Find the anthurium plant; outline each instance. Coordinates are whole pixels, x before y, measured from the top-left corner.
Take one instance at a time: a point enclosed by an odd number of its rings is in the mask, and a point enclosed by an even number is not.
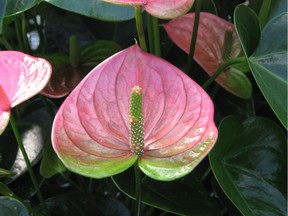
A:
[[[0,4],[0,215],[70,215],[124,215],[146,216],[171,215],[226,215],[287,215],[287,112],[287,0],[248,1],[212,0],[54,0],[2,0]]]

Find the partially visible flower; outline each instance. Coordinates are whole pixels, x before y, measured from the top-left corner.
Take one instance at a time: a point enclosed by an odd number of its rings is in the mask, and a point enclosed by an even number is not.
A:
[[[60,108],[55,118],[52,131],[52,143],[57,154],[66,166],[74,172],[90,177],[101,178],[114,175],[127,169],[136,162],[144,173],[152,178],[160,180],[172,180],[183,176],[192,171],[195,167],[208,153],[216,142],[218,132],[214,122],[214,109],[212,101],[203,89],[180,70],[164,60],[143,51],[135,45],[118,53],[101,63],[85,77],[66,99]]]
[[[0,134],[2,134],[6,127],[9,122],[10,114],[10,110],[14,107],[32,97],[41,91],[45,86],[49,80],[51,75],[52,71],[51,67],[48,61],[40,58],[36,58],[20,52],[14,51],[0,51]]]
[[[46,86],[42,91],[42,94],[48,97],[54,98],[58,98],[66,96],[70,91],[74,89],[78,84],[94,67],[107,58],[119,51],[121,47],[113,41],[97,40],[85,45],[81,47],[77,51],[79,55],[79,61],[76,65],[71,63],[70,56],[64,54],[56,53],[48,55],[42,56],[46,59],[51,63],[53,69],[53,73],[51,78]]]
[[[104,0],[104,1],[116,4],[125,5],[136,6],[140,6],[144,8],[148,13],[156,17],[163,19],[170,19],[178,17],[184,14],[189,11],[189,10],[192,6],[194,2],[194,0]]]
[[[223,63],[229,59],[237,57],[242,55],[242,49],[233,24],[215,15],[201,11],[194,58],[201,67],[211,76],[219,67]],[[179,47],[187,53],[189,53],[191,40],[193,29],[195,13],[190,13],[173,20],[164,25],[164,27],[172,41]],[[252,86],[246,75],[241,71],[235,68],[230,67],[230,68],[222,72],[220,76],[216,80],[222,87],[233,94],[243,98],[250,98],[252,91]]]

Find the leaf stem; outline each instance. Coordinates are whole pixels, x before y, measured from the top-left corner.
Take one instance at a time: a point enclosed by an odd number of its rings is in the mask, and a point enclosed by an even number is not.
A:
[[[21,25],[19,19],[20,18],[16,18],[15,20],[15,24],[16,34],[19,46],[19,50],[23,52],[24,50],[24,46],[21,36],[21,31],[20,33]]]
[[[142,12],[141,14],[142,9],[141,7],[137,7],[136,5],[135,10],[135,15],[136,27],[138,35],[138,38],[140,43],[140,47],[141,47],[143,51],[147,52],[147,49],[145,37],[143,25]]]
[[[204,89],[207,89],[212,83],[224,70],[230,66],[236,64],[243,63],[247,60],[246,59],[245,57],[239,57],[237,58],[233,58],[228,60],[222,64],[220,66],[216,71],[202,86]]]
[[[135,204],[135,210],[134,215],[136,216],[140,216],[141,214],[141,195],[142,197],[141,192],[141,172],[139,168],[137,163],[134,164],[135,178],[135,183],[136,187],[135,196],[136,201]]]
[[[159,22],[157,18],[152,16],[151,17],[152,23],[153,35],[154,41],[153,39],[154,45],[154,53],[152,54],[156,54],[155,55],[160,57],[161,55],[160,41],[159,30]]]
[[[22,38],[24,46],[24,52],[27,53],[31,53],[30,48],[29,42],[27,36],[27,28],[25,15],[23,12],[21,18],[21,22]]]
[[[4,36],[1,36],[0,39],[0,44],[2,44],[5,48],[5,49],[9,50],[13,50],[12,46],[10,44]]]
[[[152,16],[149,14],[147,14],[146,19],[147,17],[146,21],[147,19],[147,27],[148,37],[149,49],[149,53],[153,54],[154,52],[155,54],[154,47],[154,42],[153,29]]]
[[[27,154],[23,144],[21,138],[19,131],[12,113],[11,111],[10,122],[10,123],[14,133],[18,146],[22,154],[28,169],[32,182],[37,194],[39,199],[45,210],[47,213],[47,211],[43,196],[40,190],[39,186],[37,182],[36,177],[33,171],[32,166],[29,160],[29,158]]]
[[[189,52],[187,66],[186,70],[187,74],[191,74],[190,73],[192,67],[193,59],[195,51],[196,44],[198,31],[199,24],[200,18],[201,4],[202,6],[202,0],[196,0],[195,3],[195,18],[194,20],[193,31],[190,46],[190,50]]]

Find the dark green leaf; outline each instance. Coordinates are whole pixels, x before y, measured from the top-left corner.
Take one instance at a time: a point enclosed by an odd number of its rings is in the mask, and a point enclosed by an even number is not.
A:
[[[255,15],[248,7],[242,6],[236,7],[234,18],[237,31],[251,70],[255,78],[258,85],[267,101],[283,125],[287,128],[287,12],[282,12],[276,16],[274,13],[273,19],[269,20],[262,32],[260,38],[259,31],[259,24],[257,24]],[[255,43],[257,38],[261,39],[256,49],[250,47]],[[244,15],[245,19],[242,19]],[[284,0],[280,2],[286,1]]]
[[[11,176],[15,175],[14,174],[14,173],[8,170],[1,168],[0,169],[0,178]]]
[[[129,216],[129,212],[127,208],[117,200],[111,198],[88,194],[77,192],[73,192],[64,194],[54,197],[47,199],[45,202],[50,215],[57,216],[67,216],[65,215],[74,216],[107,216],[105,215],[114,216]],[[39,206],[40,210],[43,206]]]
[[[93,18],[94,18],[107,21],[121,21],[131,19],[134,17],[134,11],[132,7],[125,6],[121,6],[105,2],[102,0],[73,0],[75,1],[67,0],[43,0],[50,3],[60,8],[86,16]]]
[[[3,23],[5,22],[9,22],[13,17],[14,16],[33,7],[34,6],[40,1],[38,0],[1,0],[0,3],[0,34],[2,34],[3,28]]]
[[[29,214],[27,210],[23,204],[17,200],[13,198],[9,197],[2,196],[4,197],[0,197],[0,211],[1,215],[6,216],[29,216]]]
[[[219,130],[219,138],[209,157],[214,175],[222,188],[226,194],[237,207],[244,215],[286,215],[287,203],[286,199],[287,161],[286,157],[287,148],[285,136],[281,128],[272,121],[265,118],[249,118],[242,123],[238,117],[231,116],[224,119],[220,125]]]
[[[156,181],[151,179],[146,176],[142,178],[142,202],[157,208],[170,212],[182,215],[190,215],[193,211],[193,215],[202,216],[214,215],[212,216],[220,215],[220,210],[218,205],[211,195],[204,187],[199,177],[195,176],[194,172],[181,179],[169,182],[164,182]],[[135,197],[135,187],[134,174],[133,169],[129,169],[129,170],[122,173],[113,177],[113,180],[119,189],[129,196],[131,197]]]
[[[257,16],[253,10],[248,7],[243,5],[240,5],[236,7],[234,14],[234,19],[236,30],[240,40],[243,49],[245,54],[249,56],[253,53],[257,46],[259,42],[261,33],[259,24]]]
[[[0,194],[4,196],[11,196],[9,197],[13,196],[13,192],[6,186],[8,185],[3,184],[5,183],[0,182]]]
[[[40,171],[41,175],[45,178],[49,178],[57,174],[65,171],[66,169],[66,168],[57,156],[53,149],[51,142],[52,141],[50,141],[46,143],[44,149],[44,153],[43,158],[40,165]]]

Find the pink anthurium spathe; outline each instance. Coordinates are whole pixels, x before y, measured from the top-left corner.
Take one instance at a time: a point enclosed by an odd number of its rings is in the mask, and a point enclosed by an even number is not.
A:
[[[41,91],[49,81],[52,71],[51,66],[49,62],[45,60],[40,58],[36,58],[18,51],[0,51],[0,134],[2,134],[6,127],[9,122],[10,114],[10,110],[14,107],[32,97]]]
[[[189,10],[192,6],[194,2],[194,0],[104,0],[104,1],[116,4],[125,5],[135,6],[138,7],[142,7],[150,14],[156,17],[163,19],[170,19],[178,17],[184,14],[189,11]]]
[[[215,15],[205,12],[201,12],[195,51],[194,58],[203,69],[211,76],[219,67],[223,63],[229,59],[241,56],[242,52],[242,49],[233,24]],[[190,13],[173,20],[164,25],[164,27],[172,41],[185,52],[189,53],[194,21],[195,13]],[[222,87],[233,94],[243,98],[250,98],[252,91],[252,87],[250,82],[246,75],[241,71],[235,68],[230,67],[230,68],[222,72],[216,80]]]
[[[54,149],[67,168],[77,173],[90,177],[101,178],[114,175],[127,169],[136,162],[144,173],[152,178],[160,180],[172,180],[183,176],[191,171],[208,153],[215,143],[218,133],[214,123],[214,109],[212,101],[203,89],[181,71],[166,61],[141,50],[137,44],[116,54],[103,62],[90,72],[70,94],[60,108],[55,118],[52,131],[52,141]]]

